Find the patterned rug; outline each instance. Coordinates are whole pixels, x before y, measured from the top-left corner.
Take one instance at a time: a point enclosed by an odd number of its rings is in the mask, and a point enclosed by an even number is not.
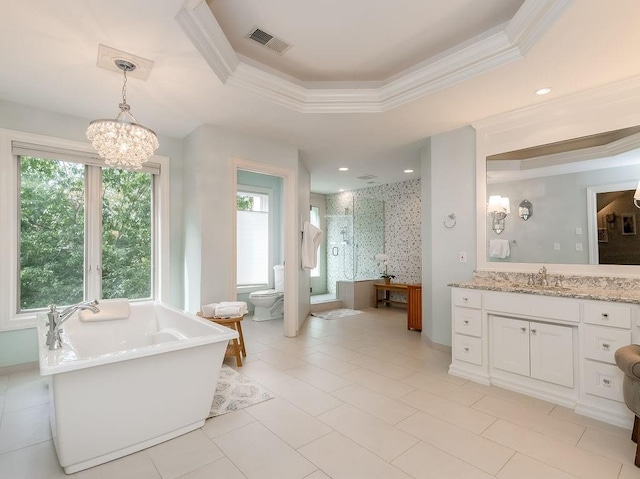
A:
[[[311,313],[312,316],[322,318],[328,320],[332,320],[355,315],[362,313],[362,310],[344,309],[337,309],[333,310],[318,312]]]
[[[239,373],[227,365],[223,364],[221,368],[212,406],[209,417],[217,416],[249,406],[275,397],[263,387],[247,377]]]

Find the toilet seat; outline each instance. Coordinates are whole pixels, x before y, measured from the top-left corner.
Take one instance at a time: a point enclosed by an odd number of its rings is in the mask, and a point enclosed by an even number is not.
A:
[[[271,290],[265,290],[257,291],[250,293],[250,297],[259,298],[276,298],[282,295],[283,295],[283,293],[273,289],[269,289]]]

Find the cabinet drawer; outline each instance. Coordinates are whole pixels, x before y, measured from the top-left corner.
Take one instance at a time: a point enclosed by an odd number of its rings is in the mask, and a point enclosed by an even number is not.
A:
[[[482,336],[482,315],[481,310],[459,307],[454,307],[453,316],[454,328],[454,332],[480,337]]]
[[[482,294],[480,291],[476,291],[467,289],[453,289],[453,301],[455,306],[460,306],[481,309],[481,304]]]
[[[630,329],[631,325],[631,307],[626,305],[613,304],[605,302],[585,302],[584,307],[584,322],[589,324],[604,325],[614,327]]]
[[[478,365],[482,365],[482,341],[480,338],[476,338],[459,334],[454,334],[454,342],[453,355],[454,359],[472,363]]]
[[[631,343],[631,331],[613,328],[609,328],[589,325],[584,325],[584,346],[585,356],[588,358],[613,364],[615,364],[614,354],[617,349]]]
[[[585,382],[584,386],[586,393],[613,400],[623,402],[623,384],[624,374],[617,366],[595,362],[588,360],[584,360]]]

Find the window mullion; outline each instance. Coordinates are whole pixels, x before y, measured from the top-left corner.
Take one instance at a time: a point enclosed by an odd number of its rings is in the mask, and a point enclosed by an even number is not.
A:
[[[101,298],[102,274],[102,168],[91,166],[86,166],[85,171],[85,277],[85,299]]]

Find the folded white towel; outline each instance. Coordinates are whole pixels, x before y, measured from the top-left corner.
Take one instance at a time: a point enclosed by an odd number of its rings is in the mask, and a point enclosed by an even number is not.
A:
[[[499,258],[504,259],[510,256],[510,248],[509,241],[505,239],[491,239],[490,242],[489,254],[491,258]]]
[[[84,322],[104,321],[111,320],[125,319],[129,318],[130,313],[129,300],[125,298],[120,298],[118,299],[114,299],[100,300],[96,307],[100,310],[98,313],[94,313],[90,310],[79,310],[79,319]]]
[[[223,318],[236,317],[242,316],[247,314],[248,310],[246,302],[220,302],[215,311],[215,317]]]
[[[201,310],[202,312],[204,317],[214,317],[215,315],[215,311],[218,306],[219,303],[209,303],[211,304],[203,305],[201,306]]]

